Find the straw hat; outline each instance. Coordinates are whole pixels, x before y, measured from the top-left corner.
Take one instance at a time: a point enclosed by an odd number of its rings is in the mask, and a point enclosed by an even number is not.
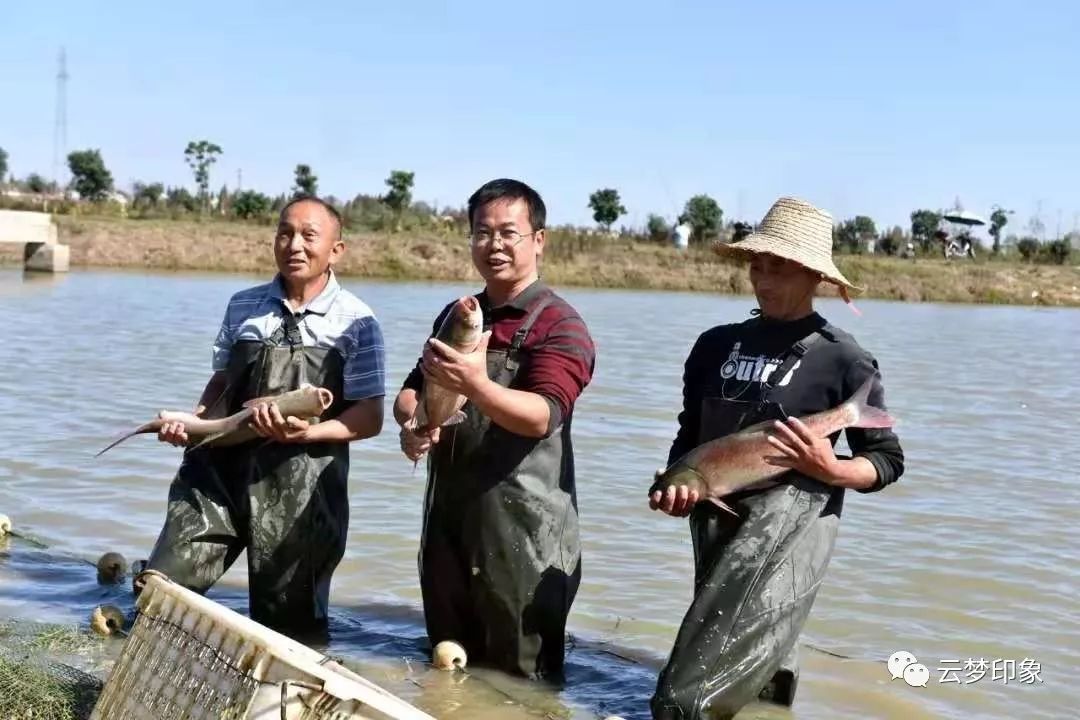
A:
[[[853,284],[841,273],[832,260],[832,239],[833,221],[831,215],[800,199],[784,197],[776,201],[765,216],[759,229],[736,243],[716,243],[714,247],[718,253],[743,257],[758,253],[766,253],[793,261],[821,275],[823,279],[839,286],[841,294],[846,298],[848,289],[860,292],[864,289]]]

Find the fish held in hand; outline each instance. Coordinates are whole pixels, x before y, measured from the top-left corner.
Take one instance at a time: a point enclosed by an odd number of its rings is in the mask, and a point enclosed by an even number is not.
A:
[[[457,424],[464,420],[465,415],[462,409],[466,401],[465,396],[449,390],[426,378],[419,395],[413,417],[406,421],[405,428],[421,435],[438,427]],[[458,299],[447,313],[434,337],[458,352],[467,354],[475,352],[483,333],[483,314],[476,297],[466,296]]]
[[[647,495],[686,485],[690,492],[698,492],[699,501],[707,500],[730,512],[735,512],[719,499],[724,496],[753,487],[771,487],[772,481],[789,470],[769,463],[765,458],[775,455],[776,451],[768,441],[774,421],[765,421],[699,445],[657,475]],[[871,376],[847,401],[836,407],[799,418],[815,437],[823,438],[845,428],[884,428],[893,426],[896,422],[887,412],[869,405],[867,401],[876,376]]]
[[[121,437],[97,453],[96,457],[135,435],[158,432],[166,423],[183,423],[186,434],[201,439],[192,449],[205,445],[220,446],[235,445],[258,437],[258,433],[251,427],[250,422],[255,406],[265,403],[275,403],[282,416],[311,420],[319,418],[333,403],[333,393],[328,389],[305,384],[296,389],[277,395],[251,399],[243,404],[243,409],[227,417],[213,420],[201,418],[191,413],[175,411],[161,411],[157,417]]]

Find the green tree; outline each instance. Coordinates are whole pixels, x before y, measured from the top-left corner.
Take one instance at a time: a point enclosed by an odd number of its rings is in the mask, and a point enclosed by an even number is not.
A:
[[[722,224],[723,216],[723,211],[715,200],[707,195],[701,194],[691,197],[685,204],[683,216],[692,229],[691,242],[701,244],[712,238],[716,237]]]
[[[618,191],[610,188],[596,190],[590,197],[589,206],[593,211],[593,219],[599,224],[603,226],[606,231],[610,231],[611,225],[622,215],[626,214],[627,210],[621,203]]]
[[[50,183],[42,176],[36,173],[31,173],[23,182],[26,191],[39,194],[47,192],[50,188]]]
[[[204,140],[189,142],[184,153],[186,161],[192,169],[199,192],[199,197],[203,205],[204,211],[209,205],[209,168],[223,151],[221,147],[214,143]]]
[[[165,191],[162,183],[152,183],[148,184],[140,182],[135,182],[133,186],[133,204],[137,207],[156,207]]]
[[[106,167],[98,149],[71,152],[68,156],[68,164],[72,177],[71,185],[81,198],[92,201],[99,201],[104,200],[113,188],[113,179]]]
[[[865,245],[865,241],[876,235],[876,227],[872,219],[866,216],[856,216],[855,218],[844,221],[838,227],[834,227],[833,236],[833,244],[834,250],[843,250],[854,253],[861,253]]]
[[[394,211],[396,219],[396,229],[400,230],[401,217],[405,209],[411,205],[411,192],[414,181],[414,173],[410,172],[395,170],[390,175],[385,182],[390,189],[381,200]]]
[[[878,242],[878,247],[886,254],[891,256],[896,255],[905,243],[905,236],[902,228],[898,226],[894,226],[890,231],[882,234]]]
[[[166,193],[166,204],[171,208],[183,210],[189,212],[196,212],[199,208],[199,202],[186,188],[180,187],[175,188],[169,188]]]
[[[1035,259],[1040,249],[1040,243],[1035,237],[1024,237],[1017,242],[1017,249],[1024,260],[1031,261]]]
[[[0,148],[0,187],[4,184],[8,171],[8,153],[2,148]]]
[[[1042,248],[1041,253],[1049,262],[1060,265],[1066,264],[1072,252],[1071,240],[1068,236],[1064,238],[1048,242]]]
[[[310,166],[306,164],[298,164],[295,169],[295,184],[293,188],[293,197],[304,195],[312,196],[317,195],[317,176],[314,175]]]
[[[653,242],[662,243],[667,242],[670,233],[670,229],[668,223],[662,216],[654,214],[649,214],[646,225],[646,230],[649,237]]]
[[[267,196],[261,193],[251,190],[247,190],[238,193],[234,196],[232,204],[232,209],[235,215],[243,219],[248,219],[258,217],[265,214],[270,210],[271,204],[271,199]]]
[[[1008,221],[1008,215],[1012,212],[996,206],[990,218],[991,226],[988,233],[993,237],[993,254],[999,254],[1001,249],[1001,232]]]
[[[912,212],[910,216],[911,222],[911,235],[914,242],[918,243],[924,253],[929,251],[934,241],[934,235],[941,221],[941,214],[927,209],[921,209]]]

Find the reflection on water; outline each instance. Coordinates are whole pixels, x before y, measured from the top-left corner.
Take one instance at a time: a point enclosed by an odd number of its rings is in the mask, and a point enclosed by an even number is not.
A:
[[[800,689],[794,710],[750,707],[739,718],[1069,717],[1080,698],[1069,682],[1080,667],[1080,621],[1075,612],[1080,541],[1074,509],[1080,497],[1074,464],[1076,441],[1062,430],[1080,402],[1080,383],[1072,363],[1080,354],[1080,314],[1072,310],[860,302],[861,319],[835,301],[822,301],[821,310],[878,356],[909,468],[899,484],[875,495],[848,494],[836,552],[803,637]],[[691,553],[685,522],[648,511],[644,494],[653,471],[665,459],[680,404],[682,362],[698,333],[714,324],[747,318],[749,298],[666,293],[564,290],[592,328],[599,350],[596,377],[577,407],[575,429],[584,556],[584,580],[571,616],[567,682],[562,689],[533,685],[479,670],[450,675],[428,669],[416,571],[422,476],[400,455],[391,423],[380,437],[353,446],[350,543],[332,586],[333,622],[328,652],[439,717],[648,717],[646,702],[690,597]],[[139,436],[95,459],[96,450],[161,408],[189,408],[209,376],[209,347],[230,293],[261,279],[235,275],[78,272],[53,278],[0,272],[0,306],[9,333],[0,354],[6,372],[0,375],[0,511],[48,544],[48,551],[16,543],[0,553],[0,615],[55,622],[84,621],[91,607],[105,601],[132,607],[126,587],[99,587],[91,562],[106,549],[124,553],[129,560],[146,556],[163,519],[165,493],[180,452]],[[439,308],[468,286],[378,283],[345,279],[344,284],[375,308],[386,334],[391,394],[407,374]],[[1040,661],[1042,684],[979,680],[962,686],[938,683],[942,660],[1026,658]],[[890,680],[884,659],[897,649],[912,651],[932,672],[926,689]],[[243,556],[209,595],[240,611],[247,610]]]

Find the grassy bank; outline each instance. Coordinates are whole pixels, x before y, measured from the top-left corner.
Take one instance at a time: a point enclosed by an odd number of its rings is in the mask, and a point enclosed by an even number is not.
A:
[[[61,242],[71,245],[71,260],[74,267],[112,267],[178,270],[216,270],[272,273],[271,227],[224,221],[203,222],[56,217]],[[983,259],[968,261],[921,258],[915,261],[875,256],[838,256],[837,264],[851,280],[868,288],[865,297],[897,300],[1080,306],[1080,268],[1074,265],[1055,266]],[[724,261],[708,250],[681,252],[669,247],[596,236],[574,236],[551,233],[543,265],[544,278],[553,285],[614,288],[685,290],[743,294],[751,292],[745,267]],[[464,238],[433,231],[405,234],[348,234],[348,250],[339,269],[342,275],[404,280],[478,281]],[[0,258],[10,264],[20,258],[10,245]],[[831,286],[823,286],[822,295],[832,295]]]

